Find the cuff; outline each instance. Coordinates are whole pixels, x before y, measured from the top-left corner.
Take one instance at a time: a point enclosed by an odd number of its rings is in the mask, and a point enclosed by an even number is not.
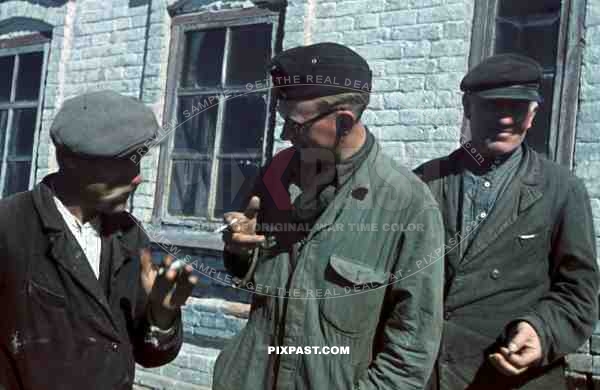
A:
[[[176,345],[179,341],[178,335],[181,322],[181,313],[179,312],[173,325],[167,329],[162,329],[154,325],[150,319],[148,319],[148,324],[144,339],[144,342],[151,345],[155,348],[161,350],[167,350]]]
[[[232,282],[232,286],[236,288],[252,289],[249,285],[253,278],[256,268],[258,257],[258,248],[256,248],[247,255],[245,256],[240,256],[226,252],[224,252],[224,259],[226,266],[233,275]],[[235,258],[238,267],[236,268],[227,265],[231,264]],[[240,263],[243,263],[243,269],[239,268]]]
[[[553,362],[549,359],[548,346],[549,348],[548,341],[546,335],[545,328],[543,320],[534,314],[529,314],[518,318],[512,321],[506,326],[505,331],[505,336],[507,336],[511,328],[516,325],[520,322],[526,322],[532,326],[536,332],[539,338],[541,346],[542,354],[542,358],[539,364],[541,366],[547,365]]]

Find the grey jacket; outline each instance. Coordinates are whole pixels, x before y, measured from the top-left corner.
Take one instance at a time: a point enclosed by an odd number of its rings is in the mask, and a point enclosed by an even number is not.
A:
[[[407,169],[399,166],[381,151],[381,147],[376,143],[365,160],[338,192],[305,239],[295,243],[289,239],[292,233],[281,232],[275,235],[277,243],[273,248],[262,250],[254,278],[255,293],[247,326],[224,348],[215,365],[213,386],[215,390],[252,389],[365,389],[423,389],[432,369],[441,336],[443,275],[442,253],[443,245],[442,219],[436,203],[426,186]],[[286,222],[281,202],[273,199],[272,192],[257,184],[254,191],[263,199],[260,223]],[[268,354],[268,346],[349,347],[349,354]],[[243,274],[232,259],[229,255],[227,263],[234,273]],[[293,185],[282,175],[285,189]],[[269,168],[278,161],[276,156]]]

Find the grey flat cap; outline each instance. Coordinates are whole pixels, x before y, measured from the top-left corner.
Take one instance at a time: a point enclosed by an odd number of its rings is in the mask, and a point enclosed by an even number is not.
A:
[[[94,158],[122,158],[132,153],[149,141],[155,139],[158,133],[159,127],[154,114],[151,109],[136,99],[122,95],[112,91],[97,91],[83,94],[65,101],[55,118],[50,130],[50,135],[57,149],[61,149],[74,154]]]

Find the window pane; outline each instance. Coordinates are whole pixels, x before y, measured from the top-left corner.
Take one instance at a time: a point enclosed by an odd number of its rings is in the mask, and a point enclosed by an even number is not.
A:
[[[513,52],[525,55],[538,61],[544,68],[544,76],[541,91],[544,100],[539,109],[532,127],[527,133],[527,143],[540,153],[548,155],[549,151],[549,135],[553,101],[554,79],[556,71],[556,61],[560,23],[561,0],[530,1],[514,0],[499,0],[498,17],[496,21],[496,32],[495,53]]]
[[[227,75],[227,85],[244,85],[248,83],[255,83],[256,81],[265,80],[267,71],[266,66],[270,58],[271,48],[271,39],[272,29],[270,24],[257,24],[247,26],[235,27],[231,28],[231,41],[229,55]]]
[[[213,95],[201,95],[192,97],[184,97],[180,98],[178,121],[179,125],[175,131],[174,152],[188,152],[204,154],[211,154],[214,147],[215,132],[218,112],[218,106],[217,99],[208,100]]]
[[[19,55],[19,64],[17,84],[16,100],[38,100],[40,85],[43,60],[43,52],[33,52],[35,53],[30,53]]]
[[[552,14],[537,14],[505,19],[501,18],[498,19],[496,39],[496,53],[516,52],[530,57],[538,61],[546,69],[554,69],[556,65],[556,57],[560,18],[559,12]]]
[[[31,161],[16,161],[14,162],[8,162],[6,172],[5,187],[3,192],[3,196],[7,196],[13,194],[17,192],[25,191],[28,189],[30,172]]]
[[[258,160],[250,160],[220,159],[219,178],[215,209],[215,217],[219,217],[226,212],[239,210],[243,210],[246,205],[244,204],[251,188],[252,179],[258,174],[260,163]]]
[[[207,216],[207,210],[211,168],[211,160],[175,160],[173,163],[170,189],[168,210],[170,215],[197,216]]]
[[[540,153],[547,155],[549,154],[548,146],[549,148],[548,129],[550,128],[554,83],[554,74],[548,74],[543,77],[541,92],[544,98],[544,102],[541,104],[534,120],[533,126],[528,131],[526,138],[527,143]]]
[[[553,13],[561,10],[561,0],[526,1],[522,0],[500,0],[499,2],[498,15],[507,17],[546,13]]]
[[[214,29],[216,30],[196,31],[192,31],[185,34],[186,38],[185,49],[185,58],[182,73],[181,86],[186,87],[213,87],[221,84],[221,79],[225,39],[225,29]]]
[[[266,95],[262,94],[251,94],[238,97],[233,97],[225,101],[224,131],[222,136],[221,151],[224,153],[252,152],[258,154],[262,151],[263,138],[265,130],[266,110]]]
[[[29,108],[27,109],[22,109],[14,110],[13,115],[12,129],[10,141],[9,153],[9,157],[31,157],[35,130],[36,116],[37,109],[33,108]]]
[[[7,56],[5,57],[0,57],[0,102],[6,102],[10,100],[10,95],[12,82],[14,63],[14,56]]]
[[[2,160],[2,154],[4,149],[4,145],[5,137],[7,129],[8,114],[8,110],[0,110],[0,171],[1,169],[3,164],[1,160]]]
[[[8,115],[8,110],[0,110],[0,154],[4,147],[4,141],[7,127]]]

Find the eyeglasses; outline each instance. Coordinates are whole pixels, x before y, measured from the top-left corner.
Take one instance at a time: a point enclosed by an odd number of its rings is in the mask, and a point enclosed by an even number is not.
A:
[[[322,113],[313,118],[301,123],[295,121],[289,117],[285,117],[285,122],[281,137],[283,140],[284,134],[293,135],[295,136],[305,132],[313,126],[316,122],[333,113],[339,111],[339,109],[333,109]]]

